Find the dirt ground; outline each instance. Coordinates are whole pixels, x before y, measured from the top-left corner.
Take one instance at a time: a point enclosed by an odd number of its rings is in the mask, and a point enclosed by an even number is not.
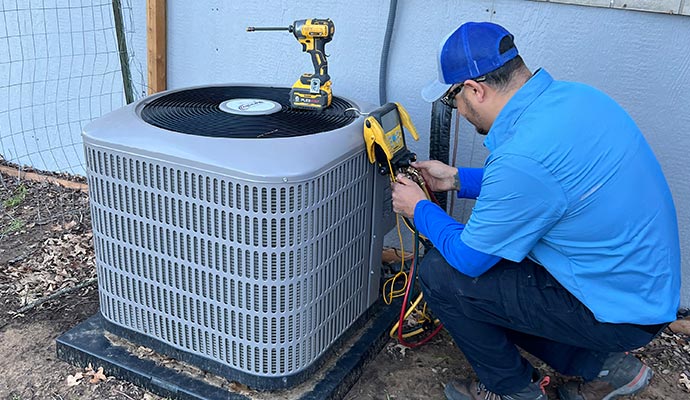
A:
[[[0,178],[0,400],[93,399],[157,400],[161,398],[134,385],[102,374],[98,365],[77,367],[56,359],[55,338],[98,311],[98,301],[87,194],[80,190],[67,188],[51,183],[20,179],[14,174],[1,173]],[[416,349],[407,349],[391,341],[364,369],[361,377],[346,396],[347,400],[364,399],[443,399],[443,383],[454,377],[473,376],[471,369],[448,335],[443,332],[428,344]],[[688,336],[668,330],[636,354],[653,368],[656,373],[649,387],[635,398],[645,400],[690,398],[690,345]],[[534,359],[535,365],[545,369],[553,377],[547,393],[556,400],[555,386],[565,380]],[[52,174],[56,177],[84,184],[83,179]]]

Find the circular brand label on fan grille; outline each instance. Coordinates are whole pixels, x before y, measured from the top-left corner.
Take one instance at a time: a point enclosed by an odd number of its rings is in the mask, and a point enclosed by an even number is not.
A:
[[[222,111],[233,114],[242,115],[266,115],[275,113],[281,110],[282,106],[278,103],[274,101],[263,99],[254,99],[244,98],[242,99],[232,99],[222,102],[219,106]]]

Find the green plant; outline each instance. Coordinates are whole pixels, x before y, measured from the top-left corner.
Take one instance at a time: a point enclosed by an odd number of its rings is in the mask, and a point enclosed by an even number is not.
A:
[[[13,219],[10,223],[10,224],[1,230],[0,235],[5,235],[11,233],[16,232],[20,230],[24,227],[25,223],[26,222],[20,219]]]
[[[6,208],[14,207],[20,204],[25,199],[27,192],[27,188],[22,184],[17,187],[13,196],[3,202],[3,206]]]

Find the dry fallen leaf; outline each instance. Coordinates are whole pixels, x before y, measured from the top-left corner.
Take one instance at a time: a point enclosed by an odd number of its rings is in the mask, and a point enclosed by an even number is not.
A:
[[[93,369],[93,367],[91,363],[89,363],[85,369],[85,371],[84,375],[91,377],[92,378],[88,381],[92,384],[94,384],[107,380],[107,376],[103,373],[103,367],[99,367],[97,371]]]
[[[229,383],[229,387],[231,391],[239,393],[249,393],[250,391],[249,387],[235,381],[233,381]]]
[[[78,385],[83,377],[82,372],[78,372],[74,375],[68,375],[67,378],[67,386],[70,387]]]
[[[63,227],[65,230],[69,230],[76,226],[78,222],[73,220],[63,225]]]
[[[93,373],[93,375],[89,382],[92,384],[96,384],[100,382],[101,381],[105,381],[107,378],[103,372],[103,367],[99,367],[97,371]]]
[[[685,390],[689,392],[690,392],[690,380],[686,374],[681,372],[679,382],[683,388]]]

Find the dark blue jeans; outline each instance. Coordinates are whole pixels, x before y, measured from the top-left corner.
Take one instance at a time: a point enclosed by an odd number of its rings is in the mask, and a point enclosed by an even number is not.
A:
[[[503,260],[476,279],[464,275],[448,264],[439,252],[434,249],[425,255],[420,265],[419,278],[425,298],[433,313],[438,316],[468,360],[482,383],[496,394],[512,394],[527,386],[532,376],[532,365],[521,356],[516,345],[542,360],[562,374],[583,377],[586,381],[596,378],[609,353],[626,351],[646,345],[665,325],[650,326],[602,323],[597,321],[588,309],[549,274],[542,266],[526,259],[519,263]]]

